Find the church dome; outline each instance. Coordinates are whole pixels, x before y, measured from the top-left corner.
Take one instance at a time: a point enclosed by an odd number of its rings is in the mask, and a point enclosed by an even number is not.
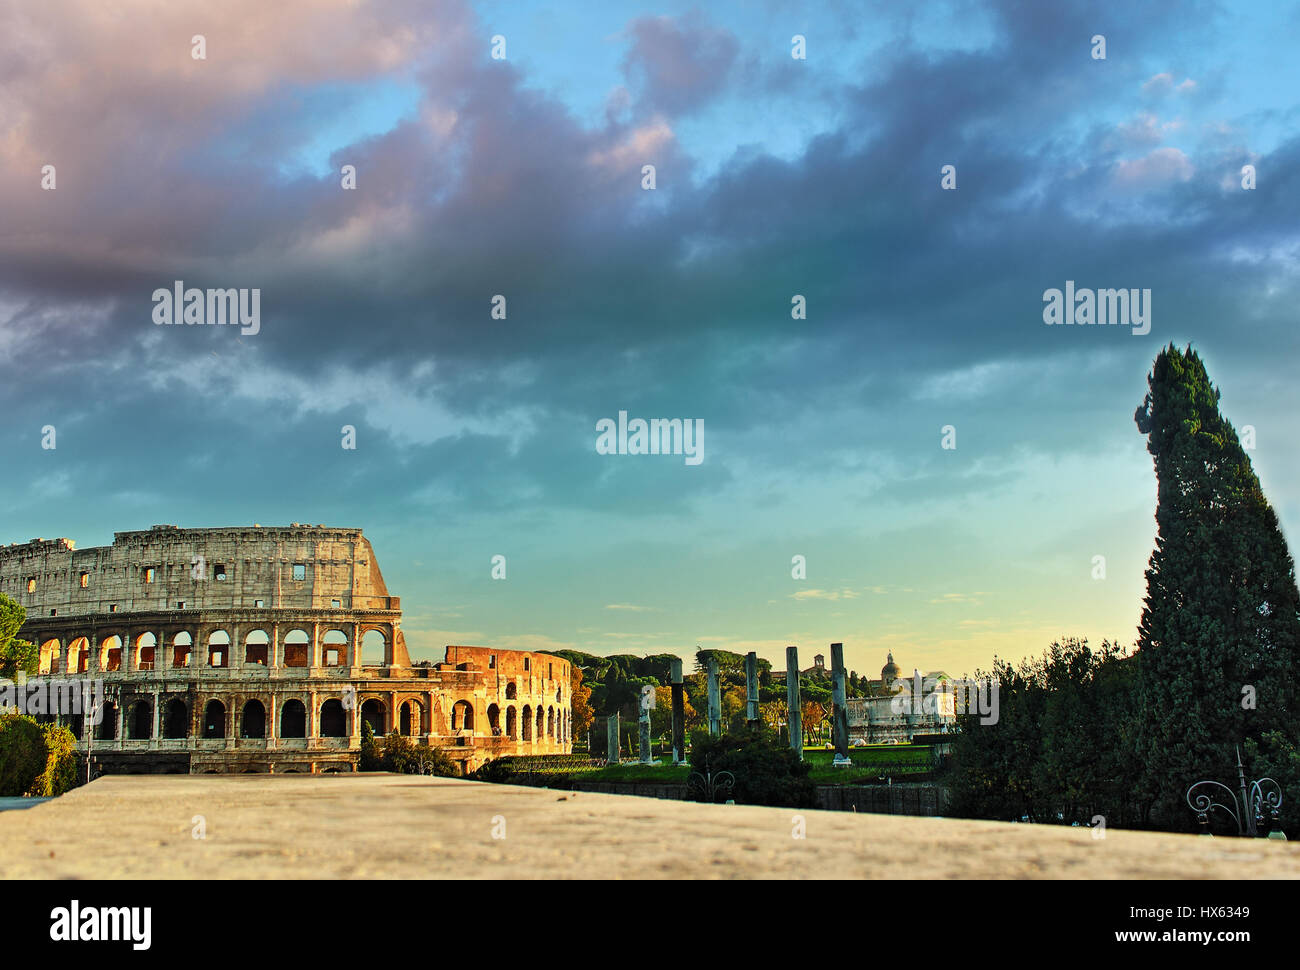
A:
[[[887,656],[887,663],[882,669],[882,680],[887,683],[899,678],[901,675],[901,670],[895,662],[891,651]]]

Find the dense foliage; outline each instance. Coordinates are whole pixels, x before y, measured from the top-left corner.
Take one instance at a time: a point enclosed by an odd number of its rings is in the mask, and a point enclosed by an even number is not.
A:
[[[801,759],[770,730],[761,727],[757,729],[744,728],[712,738],[704,731],[696,731],[692,738],[691,764],[694,771],[703,774],[710,771],[714,776],[723,771],[731,772],[736,781],[730,797],[738,804],[796,807],[815,807],[815,786],[809,775],[811,765]],[[692,792],[690,798],[704,800],[698,792]]]

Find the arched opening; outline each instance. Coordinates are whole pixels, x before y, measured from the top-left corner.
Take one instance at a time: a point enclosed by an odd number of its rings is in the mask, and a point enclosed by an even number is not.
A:
[[[249,632],[246,637],[244,644],[244,665],[259,665],[265,667],[269,665],[269,637],[264,630],[257,629]]]
[[[333,697],[323,703],[320,712],[320,737],[338,738],[346,736],[346,717],[341,701]]]
[[[157,639],[153,632],[146,632],[136,637],[134,647],[135,669],[142,671],[154,670]]]
[[[531,716],[532,710],[529,705],[525,705],[522,710],[522,740],[527,741],[532,740],[533,736],[532,731],[532,718]]]
[[[208,666],[214,668],[227,668],[230,664],[230,649],[231,639],[229,633],[223,630],[216,630],[210,634],[208,642]]]
[[[465,700],[454,703],[451,713],[451,731],[466,730],[474,730],[474,713],[472,705]]]
[[[505,733],[508,738],[515,739],[517,736],[517,714],[514,706],[508,706],[506,710],[506,718]]]
[[[423,734],[423,706],[418,701],[408,700],[401,705],[399,720],[399,730],[402,735],[408,737]]]
[[[322,640],[322,665],[326,667],[348,666],[348,637],[343,631],[335,629],[326,632]]]
[[[386,707],[381,701],[372,698],[363,703],[361,709],[361,716],[363,724],[369,724],[376,737],[383,737],[386,733]]]
[[[148,740],[152,735],[152,708],[149,702],[144,700],[138,700],[132,709],[130,721],[128,739],[133,740]]]
[[[383,633],[373,629],[365,632],[361,640],[361,654],[363,666],[384,666],[387,662],[387,642]]]
[[[189,726],[189,713],[186,704],[180,698],[174,698],[166,705],[163,728],[163,737],[167,739],[181,739],[188,736]]]
[[[293,629],[284,637],[284,667],[304,668],[309,665],[309,649],[310,639],[307,633],[300,629]]]
[[[487,717],[490,730],[494,736],[501,734],[500,717],[499,707],[495,704],[491,704],[487,709]]]
[[[75,639],[69,644],[67,666],[67,673],[84,673],[88,671],[90,648],[89,639],[83,636]]]
[[[250,699],[244,706],[241,713],[241,737],[247,739],[264,739],[266,735],[266,715],[264,705],[256,699]]]
[[[543,740],[544,734],[544,727],[545,721],[543,708],[539,705],[536,709],[534,740]]]
[[[110,701],[103,704],[99,722],[96,726],[95,736],[96,740],[108,741],[115,740],[117,735],[117,707]]]
[[[203,733],[204,739],[221,739],[226,737],[226,708],[222,702],[214,699],[209,702],[205,709]]]
[[[55,637],[42,642],[39,649],[39,662],[38,673],[43,674],[62,673],[60,665],[62,652],[61,642]]]
[[[305,705],[299,700],[288,700],[281,709],[280,738],[306,738],[307,716]]]
[[[552,739],[555,737],[555,717],[553,708],[547,708],[546,733],[546,737]]]
[[[517,699],[517,685],[512,681],[506,685],[506,700],[512,700]]]
[[[173,636],[172,647],[172,668],[185,668],[190,666],[192,655],[192,647],[193,641],[191,635],[186,631],[180,631]]]
[[[100,645],[100,670],[108,672],[121,670],[123,640],[115,634],[104,639]]]

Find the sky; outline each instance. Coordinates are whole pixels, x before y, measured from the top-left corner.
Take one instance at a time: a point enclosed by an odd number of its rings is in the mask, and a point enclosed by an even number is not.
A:
[[[1133,420],[1154,355],[1169,342],[1198,348],[1234,425],[1256,429],[1252,461],[1289,537],[1300,534],[1296,304],[1300,289],[1300,5],[1183,2],[689,3],[230,0],[220,5],[55,0],[0,8],[0,543],[66,536],[85,548],[160,522],[192,527],[301,522],[363,528],[373,544],[415,659],[439,659],[446,643],[614,653],[753,651],[781,666],[785,645],[799,645],[803,663],[843,641],[848,667],[875,676],[890,650],[903,668],[959,674],[1039,653],[1060,636],[1134,643],[1155,529],[1154,469]],[[1044,291],[1077,287],[1150,289],[1151,329],[1044,325]],[[155,324],[154,291],[184,286],[260,290],[260,329]],[[596,423],[619,415],[702,421],[704,456],[599,454]]]

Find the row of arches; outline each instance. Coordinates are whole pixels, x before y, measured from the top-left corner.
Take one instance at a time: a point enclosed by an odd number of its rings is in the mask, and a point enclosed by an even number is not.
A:
[[[525,741],[557,740],[570,741],[571,712],[550,707],[524,705],[518,712],[515,705],[507,705],[505,710],[504,729],[501,723],[501,712],[498,704],[491,704],[487,709],[487,718],[492,734]]]
[[[113,634],[103,638],[95,647],[87,635],[68,639],[65,658],[64,642],[57,636],[40,641],[38,673],[43,674],[71,674],[95,671],[109,672],[123,670],[124,651],[131,670],[148,670],[192,667],[196,642],[190,631],[181,630],[160,646],[158,635],[151,631],[135,634]],[[311,666],[312,644],[311,634],[301,627],[287,630],[273,655],[271,637],[265,629],[256,628],[247,632],[242,641],[243,651],[240,660],[235,657],[231,634],[223,629],[210,631],[199,666],[221,668],[242,665],[275,666],[294,667]],[[320,636],[318,661],[322,667],[350,666],[352,662],[351,643],[346,631],[332,627]],[[390,657],[388,637],[382,630],[371,628],[362,633],[359,658],[361,666],[384,666]]]
[[[190,738],[217,740],[231,737],[233,726],[226,704],[216,698],[205,704],[197,732],[193,732],[188,704],[182,698],[173,698],[163,704],[159,719],[160,737],[171,741]],[[125,740],[150,740],[153,736],[154,717],[152,700],[140,699],[127,705],[122,725]],[[290,698],[280,708],[278,737],[289,739],[307,738],[307,708],[303,701]],[[346,711],[338,698],[324,700],[319,709],[318,736],[339,738],[348,737]],[[263,739],[267,737],[268,718],[266,708],[260,700],[250,699],[241,707],[239,737],[243,739]],[[95,736],[97,740],[109,741],[117,739],[119,709],[111,702],[107,702]],[[81,739],[79,715],[71,726],[74,734]]]

